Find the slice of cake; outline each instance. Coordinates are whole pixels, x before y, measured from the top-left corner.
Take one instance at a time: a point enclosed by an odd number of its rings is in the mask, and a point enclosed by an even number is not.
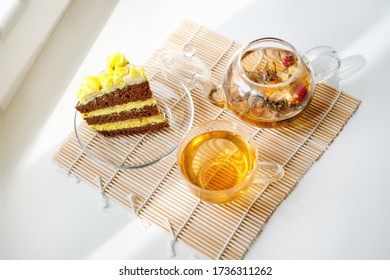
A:
[[[94,130],[105,136],[127,135],[157,130],[169,126],[168,122],[164,117],[157,105],[142,67],[137,67],[127,61],[123,54],[115,53],[107,58],[108,63],[105,70],[96,76],[86,76],[76,95],[78,101],[76,108],[81,114],[82,118],[87,122],[89,127]]]

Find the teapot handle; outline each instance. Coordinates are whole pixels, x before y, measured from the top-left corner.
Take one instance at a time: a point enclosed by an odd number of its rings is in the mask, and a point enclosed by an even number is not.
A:
[[[311,49],[305,53],[305,58],[309,61],[311,66],[313,69],[315,74],[315,78],[317,83],[322,82],[332,77],[339,69],[341,64],[341,60],[337,52],[334,48],[327,46],[319,46]]]
[[[195,84],[200,87],[201,90],[207,99],[214,105],[222,109],[226,109],[227,107],[227,103],[225,95],[223,90],[222,85],[217,85],[214,83],[208,78],[198,74],[194,74],[193,78],[194,80],[194,84]]]

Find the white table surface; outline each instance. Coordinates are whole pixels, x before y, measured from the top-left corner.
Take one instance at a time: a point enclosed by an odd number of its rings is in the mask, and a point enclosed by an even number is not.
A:
[[[73,0],[63,18],[41,53],[8,109],[0,115],[0,259],[172,259],[168,253],[170,236],[155,225],[145,229],[143,224],[126,209],[110,200],[108,209],[101,210],[98,191],[83,182],[77,184],[52,162],[52,156],[72,129],[76,90],[82,77],[97,71],[108,54],[117,50],[123,52],[134,64],[141,64],[185,18],[243,43],[259,37],[272,36],[284,38],[303,52],[316,45],[330,45],[337,49],[346,62],[353,63],[358,70],[351,77],[330,83],[362,100],[359,109],[320,160],[312,166],[296,188],[278,208],[246,255],[245,259],[390,259],[390,205],[389,160],[390,126],[387,116],[390,104],[389,79],[390,67],[390,2],[386,0],[368,1],[337,0],[273,1],[230,0],[212,1],[159,1],[155,0],[135,1],[91,1]],[[196,259],[202,256],[178,242],[174,259]]]

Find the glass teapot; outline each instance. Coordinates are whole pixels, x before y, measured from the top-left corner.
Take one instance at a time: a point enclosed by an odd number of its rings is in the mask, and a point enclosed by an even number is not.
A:
[[[172,52],[163,54],[161,61],[162,72],[167,79],[182,83],[190,87],[199,86],[208,100],[218,107],[228,109],[244,121],[254,126],[266,128],[281,126],[290,123],[304,112],[312,99],[316,84],[329,78],[338,71],[341,61],[337,53],[333,48],[325,46],[316,47],[301,55],[289,42],[276,38],[269,37],[254,40],[237,51],[232,57],[223,76],[221,84],[215,84],[210,77],[210,72],[205,64],[195,56],[196,50],[192,44],[187,44],[181,54]]]

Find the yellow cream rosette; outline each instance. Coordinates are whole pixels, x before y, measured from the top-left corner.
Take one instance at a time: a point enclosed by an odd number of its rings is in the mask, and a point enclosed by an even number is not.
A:
[[[107,64],[105,70],[96,76],[88,76],[84,78],[84,82],[80,86],[80,88],[76,94],[76,98],[81,102],[86,102],[87,100],[99,95],[99,93],[105,93],[110,92],[116,89],[120,89],[126,86],[125,77],[127,82],[133,79],[138,80],[146,80],[143,67],[137,67],[130,63],[122,53],[116,52],[107,57]]]
[[[129,62],[122,53],[116,52],[107,57],[108,66],[114,69],[125,66],[125,65],[129,64]]]

